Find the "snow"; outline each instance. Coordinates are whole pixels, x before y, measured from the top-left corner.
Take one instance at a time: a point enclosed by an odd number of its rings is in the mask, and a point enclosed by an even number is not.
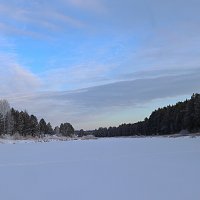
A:
[[[0,137],[0,144],[8,144],[25,143],[30,143],[43,142],[47,142],[64,141],[76,140],[79,138],[77,137],[68,137],[52,135],[52,136],[47,135],[47,136],[41,138],[28,136],[27,137],[17,136],[4,135]]]
[[[27,143],[5,144],[0,144],[0,199],[5,200],[56,200],[54,199],[63,200],[131,200],[186,200],[190,199],[195,200],[200,200],[200,137],[194,138],[185,137],[175,138],[158,138],[121,138],[90,140],[60,141],[45,143]]]

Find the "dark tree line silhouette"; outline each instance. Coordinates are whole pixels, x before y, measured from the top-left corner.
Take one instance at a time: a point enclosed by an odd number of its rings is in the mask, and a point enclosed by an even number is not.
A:
[[[97,137],[106,137],[129,136],[146,136],[176,134],[183,130],[186,130],[190,132],[200,132],[200,94],[193,94],[190,100],[187,100],[183,102],[179,102],[175,105],[172,106],[170,105],[166,107],[157,109],[158,110],[153,111],[149,118],[145,118],[145,120],[132,124],[123,124],[118,127],[100,128],[97,130],[90,131],[86,131],[80,130],[78,134],[80,136],[89,135],[93,135]]]
[[[53,129],[50,122],[48,123],[43,119],[42,118],[39,122],[37,118],[37,117],[33,115],[29,115],[27,111],[23,111],[19,112],[19,111],[12,108],[10,109],[9,103],[5,100],[0,100],[0,135],[6,135],[4,134],[11,135],[18,134],[25,137],[28,136],[38,137],[42,137],[46,135],[53,135],[55,134],[65,136],[71,136],[74,134],[74,130],[73,126],[69,123],[63,123],[59,126],[58,126]]]
[[[96,137],[107,137],[130,136],[142,136],[165,135],[174,134],[178,133],[182,130],[186,130],[193,133],[200,132],[200,94],[193,94],[190,100],[187,100],[183,102],[179,102],[175,105],[170,105],[166,107],[157,109],[158,110],[153,111],[151,115],[143,121],[131,124],[123,124],[117,127],[101,128],[97,130],[87,131],[82,130],[74,132],[73,126],[69,123],[61,123],[60,126],[57,126],[53,129],[50,123],[46,123],[45,119],[38,121],[37,117],[33,115],[29,115],[27,111],[23,111],[19,112],[13,108],[10,109],[9,103],[5,100],[0,100],[0,135],[6,134],[11,135],[18,134],[25,137],[27,136],[40,137],[47,135],[52,135],[54,134],[66,136],[73,136],[75,132],[79,137],[87,135],[93,135]]]

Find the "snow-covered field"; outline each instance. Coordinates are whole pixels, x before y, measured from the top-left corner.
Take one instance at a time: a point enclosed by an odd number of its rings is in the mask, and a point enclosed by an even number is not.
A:
[[[0,199],[5,200],[200,200],[200,138],[192,138],[186,137],[184,138],[130,138],[110,139],[66,141],[67,142],[32,143],[0,144]]]

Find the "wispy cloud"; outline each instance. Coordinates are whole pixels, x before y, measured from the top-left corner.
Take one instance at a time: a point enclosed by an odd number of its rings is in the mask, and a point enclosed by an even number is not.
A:
[[[44,2],[44,4],[42,5],[38,3],[29,3],[22,0],[20,4],[14,1],[12,2],[5,2],[0,5],[0,17],[1,21],[0,26],[0,30],[8,34],[16,34],[20,35],[20,34],[29,36],[33,37],[39,35],[46,35],[45,31],[50,31],[49,35],[53,33],[53,32],[57,32],[64,31],[70,27],[75,28],[80,28],[84,27],[84,22],[76,17],[70,16],[58,9],[50,2],[48,4]]]
[[[138,113],[142,105],[149,103],[157,99],[173,98],[178,96],[185,95],[190,96],[192,91],[196,92],[200,91],[199,87],[200,69],[191,69],[190,73],[186,74],[183,74],[176,72],[172,75],[164,75],[165,71],[159,73],[160,77],[149,78],[149,77],[133,80],[122,81],[83,89],[65,92],[50,92],[32,95],[33,96],[26,96],[23,98],[18,98],[10,99],[13,105],[19,108],[26,107],[31,112],[39,114],[40,117],[44,117],[55,124],[59,123],[61,121],[69,121],[73,123],[76,128],[95,128],[107,124],[107,121],[114,115],[122,113],[127,110],[132,110],[137,109]],[[141,117],[140,121],[146,116],[146,112]],[[134,119],[135,113],[132,113],[130,117]],[[123,117],[119,122],[119,123],[123,122]],[[91,125],[87,125],[89,121]]]
[[[106,10],[106,8],[104,4],[104,1],[100,0],[64,0],[65,2],[77,7],[79,7],[79,8],[88,10],[97,12],[101,12]]]
[[[18,94],[33,91],[39,88],[40,84],[40,80],[33,74],[29,71],[27,70],[16,62],[13,61],[13,58],[10,57],[10,55],[4,55],[0,54],[0,63],[1,61],[0,70],[0,84],[1,98],[2,98],[8,95],[16,95]]]
[[[176,96],[187,95],[199,91],[200,47],[200,18],[199,13],[200,1],[193,0],[189,1],[175,0],[177,1],[140,0],[39,0],[35,1],[17,0],[0,1],[0,28],[1,34],[10,38],[16,45],[11,44],[1,36],[0,38],[0,86],[1,94],[9,97],[13,105],[21,109],[26,108],[32,112],[53,122],[70,121],[77,127],[89,127],[89,121],[92,127],[98,127],[97,121],[101,121],[104,125],[108,120],[108,116],[118,114],[119,120],[123,120],[122,110],[133,109],[142,103],[149,102],[158,98],[172,98]],[[130,120],[137,114],[130,114]],[[53,38],[53,40],[45,42],[47,38]]]
[[[31,92],[29,91],[34,91],[39,88],[40,84],[40,82],[39,78],[24,67],[20,63],[18,60],[17,55],[15,52],[15,46],[11,43],[5,38],[1,37],[0,43],[1,47],[0,52],[0,84],[1,98],[2,98],[8,95],[16,95],[20,93]]]
[[[44,84],[44,88],[48,89],[49,90],[64,90],[69,89],[67,90],[77,89],[99,85],[111,82],[113,82],[113,79],[109,78],[109,75],[116,66],[115,64],[108,64],[90,63],[86,63],[84,64],[74,65],[66,67],[51,69],[40,75],[43,77]]]

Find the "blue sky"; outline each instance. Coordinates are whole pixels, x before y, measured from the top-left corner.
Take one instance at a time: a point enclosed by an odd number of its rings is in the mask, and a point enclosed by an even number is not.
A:
[[[200,17],[199,13],[200,5],[199,0],[167,0],[117,0],[37,0],[33,1],[17,0],[0,0],[0,89],[2,98],[7,98],[14,107],[28,111],[46,119],[54,125],[67,121],[72,123],[77,128],[91,129],[103,126],[115,126],[125,122],[134,122],[142,120],[157,108],[190,97],[193,92],[200,92],[200,26]]]

